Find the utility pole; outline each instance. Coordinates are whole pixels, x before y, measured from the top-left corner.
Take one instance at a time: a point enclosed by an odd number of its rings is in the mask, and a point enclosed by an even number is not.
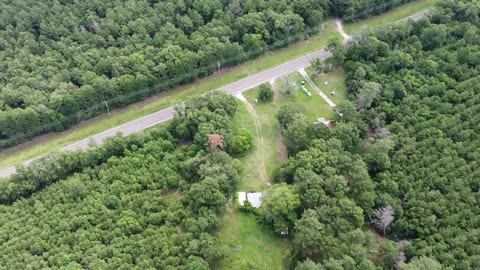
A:
[[[217,61],[218,73],[219,71],[218,75],[220,75],[221,71],[221,66],[220,61]]]
[[[106,101],[104,101],[104,103],[106,107],[108,114],[111,115],[109,109],[108,105]]]

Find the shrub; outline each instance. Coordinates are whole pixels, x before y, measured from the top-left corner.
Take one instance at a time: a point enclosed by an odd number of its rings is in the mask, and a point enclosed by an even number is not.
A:
[[[258,99],[265,102],[265,101],[269,101],[273,98],[274,94],[274,92],[270,84],[269,83],[265,83],[261,85],[260,86],[260,90],[258,95]]]
[[[233,155],[243,155],[252,147],[253,143],[253,138],[252,134],[249,130],[245,129],[241,129],[238,133],[232,137],[231,142],[228,143],[228,152]]]

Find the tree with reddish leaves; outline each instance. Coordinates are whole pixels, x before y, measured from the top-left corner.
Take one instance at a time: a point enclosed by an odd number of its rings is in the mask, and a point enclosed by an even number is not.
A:
[[[224,136],[219,134],[208,134],[208,144],[209,144],[211,149],[214,150],[223,150],[224,148]]]

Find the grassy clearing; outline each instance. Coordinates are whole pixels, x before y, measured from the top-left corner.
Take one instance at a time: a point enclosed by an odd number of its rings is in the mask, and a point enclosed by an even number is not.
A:
[[[334,20],[327,20],[325,29],[321,33],[311,36],[308,41],[300,41],[287,48],[269,52],[264,55],[253,60],[248,61],[236,67],[224,72],[220,75],[198,80],[197,82],[156,95],[144,101],[133,104],[121,109],[113,110],[111,116],[103,115],[80,124],[64,132],[58,133],[53,133],[40,137],[29,143],[0,151],[0,169],[23,162],[30,159],[59,149],[64,146],[127,122],[152,113],[175,104],[187,98],[213,90],[248,76],[273,67],[285,62],[318,50],[326,46],[329,39],[340,35],[336,32]]]
[[[256,217],[250,213],[246,213],[236,210],[232,213],[227,213],[222,219],[222,225],[220,231],[220,239],[226,248],[228,253],[227,257],[220,262],[217,269],[241,270],[248,269],[266,270],[277,269],[286,269],[285,262],[289,252],[287,242],[274,235],[269,228],[264,228],[256,221]]]
[[[288,243],[277,237],[273,234],[270,228],[265,228],[261,223],[257,222],[256,217],[250,213],[245,213],[235,208],[232,212],[227,211],[221,219],[221,226],[219,234],[220,240],[227,251],[227,256],[218,263],[217,269],[286,269],[285,261],[289,253]],[[254,146],[248,154],[240,159],[243,165],[243,170],[240,176],[239,190],[244,191],[255,191],[264,190],[268,188],[269,177],[263,176],[261,172],[263,170],[260,159],[262,150],[271,149],[275,149],[275,145],[278,141],[276,134],[263,134],[263,126],[260,135],[255,125],[255,112],[251,112],[243,102],[239,101],[239,108],[233,120],[233,124],[238,128],[245,128],[250,130],[255,138],[255,142]],[[260,143],[261,136],[265,136],[264,144]],[[258,87],[252,91],[258,92]]]
[[[348,34],[353,34],[362,32],[372,28],[376,27],[393,22],[397,21],[432,7],[442,0],[418,0],[401,6],[387,12],[381,14],[377,16],[370,17],[366,19],[357,22],[351,23],[344,25],[344,31]]]
[[[281,142],[278,137],[277,122],[275,118],[276,111],[278,106],[272,102],[254,104],[254,100],[258,97],[259,87],[257,87],[243,93],[245,97],[251,105],[252,103],[255,110],[259,120],[261,126],[262,134],[264,140],[263,144],[264,148],[264,154],[266,170],[269,179],[271,179],[274,171],[281,163],[279,156],[277,152],[278,146]]]
[[[280,101],[282,105],[287,102],[292,102],[302,104],[306,108],[306,112],[307,118],[313,122],[317,120],[317,118],[322,117],[328,117],[333,113],[333,109],[327,104],[313,88],[309,83],[305,81],[305,87],[312,95],[311,97],[307,97],[303,92],[299,91],[297,95],[294,99],[284,96],[280,96]],[[303,77],[300,73],[296,72],[294,74],[295,82],[297,85],[301,85],[301,81],[305,79]]]
[[[165,191],[162,195],[162,199],[164,199],[167,204],[169,208],[173,208],[178,201],[182,198],[183,194],[181,190],[179,189],[173,189],[171,190]]]
[[[331,100],[336,104],[347,98],[345,75],[344,70],[342,66],[336,66],[332,71],[327,73],[323,73],[317,76],[313,76],[313,68],[309,67],[305,69],[310,78],[321,91],[328,95]],[[324,81],[328,82],[328,85],[324,86]],[[333,90],[335,93],[332,97],[331,93]]]
[[[313,92],[312,88],[307,82],[306,87],[312,93],[312,97],[308,97],[298,89],[296,97],[281,96],[278,89],[281,84],[277,81],[274,88],[275,96],[273,100],[269,102],[253,104],[259,93],[259,86],[243,93],[245,98],[252,104],[255,112],[249,112],[246,106],[242,104],[234,119],[234,124],[238,127],[250,129],[256,138],[254,149],[241,159],[244,165],[239,190],[246,191],[260,191],[268,188],[268,183],[272,178],[273,173],[287,156],[285,150],[281,148],[282,143],[276,118],[276,114],[281,106],[288,102],[301,103],[307,108],[307,117],[313,121],[320,116],[331,113],[331,109],[319,95]],[[286,269],[286,259],[289,253],[287,240],[283,240],[273,234],[270,228],[266,228],[256,221],[256,217],[252,214],[236,210],[225,213],[222,219],[222,225],[219,236],[228,253],[227,257],[219,263],[218,269]],[[267,177],[262,177],[260,171],[262,169],[259,160],[261,152],[259,141],[263,135],[263,147]],[[299,89],[302,79],[300,73],[296,72],[291,75],[293,81]],[[261,134],[256,133],[254,117],[258,118],[261,128]]]
[[[235,115],[233,123],[238,129],[243,128],[250,130],[254,138],[254,144],[252,148],[245,156],[240,159],[242,161],[243,169],[239,177],[241,179],[238,189],[242,191],[248,191],[246,192],[268,189],[269,178],[262,175],[261,152],[262,151],[261,147],[260,138],[261,134],[258,134],[254,122],[254,117],[249,112],[244,102],[238,101],[239,105],[239,109]]]
[[[234,119],[234,126],[250,129],[256,138],[254,149],[241,159],[243,164],[244,170],[241,175],[240,191],[260,191],[268,188],[268,182],[272,177],[273,172],[282,162],[281,147],[282,143],[276,118],[276,114],[281,106],[288,102],[303,104],[307,110],[307,117],[313,121],[322,116],[328,118],[332,115],[333,111],[323,99],[313,91],[312,86],[306,83],[305,87],[312,93],[312,97],[308,97],[298,89],[303,78],[299,72],[291,74],[291,82],[297,85],[297,94],[294,98],[281,95],[279,89],[282,85],[280,77],[274,84],[275,97],[271,102],[260,102],[256,104],[254,102],[258,95],[260,86],[243,93],[248,102],[253,105],[255,113],[249,112],[246,105],[242,103]],[[217,269],[286,269],[286,262],[289,252],[289,244],[287,240],[281,239],[273,234],[270,228],[266,228],[258,222],[253,214],[234,209],[233,212],[226,212],[222,218],[221,227],[219,235],[221,241],[227,251],[227,256],[219,262]],[[321,74],[320,79],[313,78],[311,69],[306,69],[307,73],[316,84],[320,86],[320,80],[328,80],[330,87],[336,89],[334,103],[345,97],[346,91],[343,68],[337,66],[333,71],[327,74]],[[259,142],[260,136],[263,136],[263,147],[268,178],[261,177],[260,170],[262,169],[259,160],[261,151]],[[256,133],[255,122],[256,116],[261,126],[261,134]]]
[[[276,115],[281,106],[289,102],[303,104],[307,110],[307,117],[313,122],[319,117],[326,117],[332,114],[332,110],[320,96],[313,91],[311,86],[306,82],[306,88],[312,93],[312,97],[308,97],[299,90],[296,97],[289,97],[281,95],[275,86],[275,97],[273,101],[264,103],[260,102],[254,105],[254,100],[258,97],[259,88],[254,88],[243,93],[245,97],[253,105],[258,116],[263,131],[265,155],[265,163],[268,176],[271,178],[275,169],[279,167],[282,161],[282,156],[285,156],[285,153],[281,153],[281,139],[279,135],[279,129],[276,118]],[[294,81],[298,87],[301,85],[302,76],[296,71],[293,75]],[[278,85],[277,81],[274,85]]]

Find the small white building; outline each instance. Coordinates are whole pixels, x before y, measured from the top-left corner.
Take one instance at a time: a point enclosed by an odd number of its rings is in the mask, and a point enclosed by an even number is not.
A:
[[[247,199],[246,194],[246,192],[238,192],[238,201],[241,207],[242,206],[244,205],[244,201],[248,200]]]
[[[255,208],[259,208],[261,206],[262,202],[261,197],[263,196],[264,192],[256,192],[252,193],[240,192],[238,194],[238,201],[241,206],[243,206],[245,201],[249,201],[251,205]]]
[[[321,117],[319,118],[318,118],[316,122],[313,123],[316,124],[323,124],[327,126],[329,126],[331,121],[324,119],[326,118]]]

